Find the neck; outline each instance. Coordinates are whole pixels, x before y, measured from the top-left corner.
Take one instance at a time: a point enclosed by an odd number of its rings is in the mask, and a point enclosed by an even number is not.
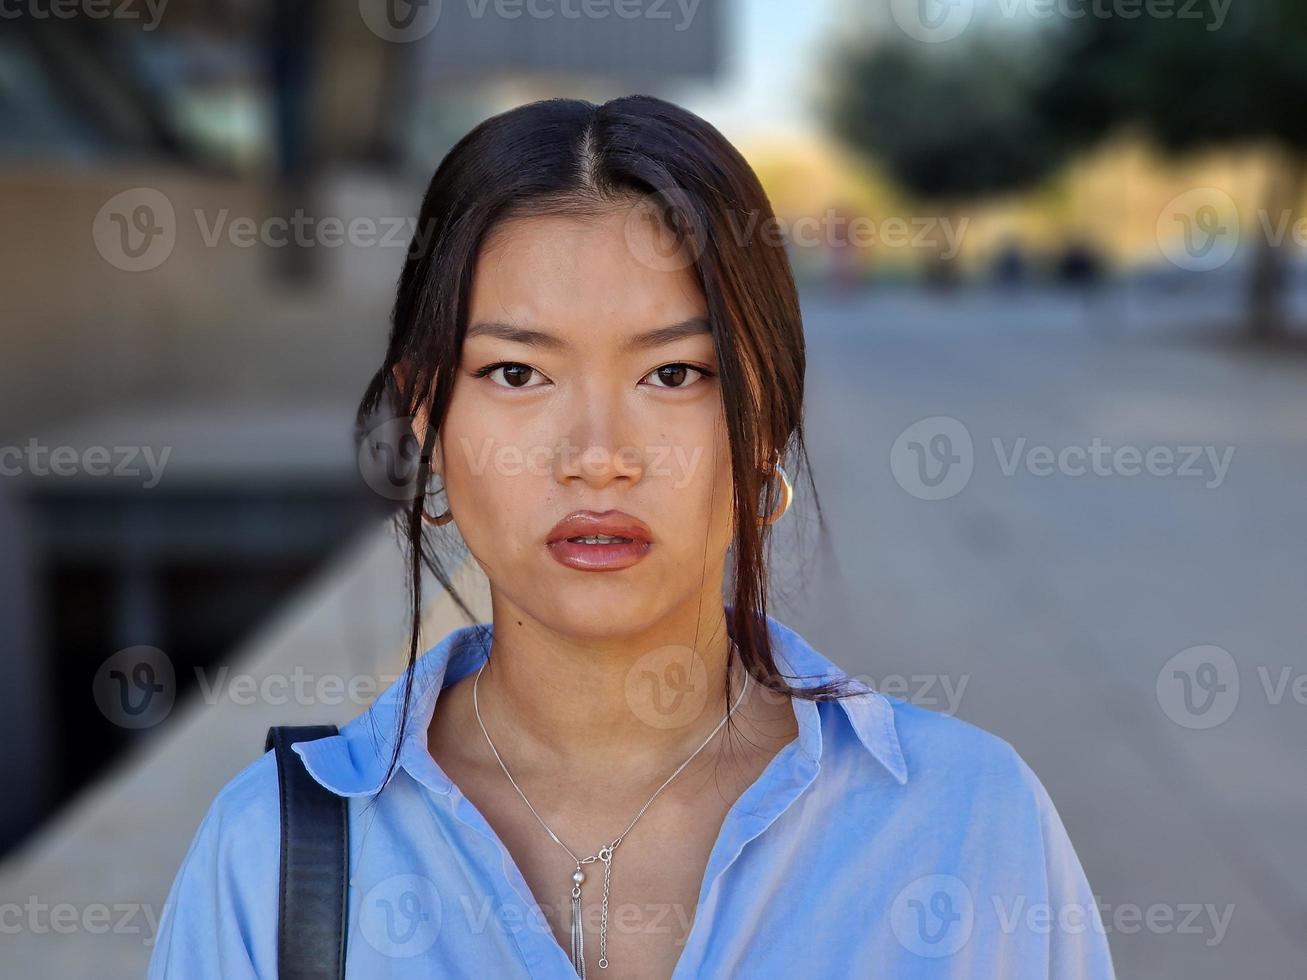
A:
[[[726,671],[731,670],[731,704],[735,703],[744,685],[745,673],[734,661],[723,608],[715,602],[700,615],[697,609],[644,631],[588,636],[562,636],[521,614],[496,615],[492,653],[476,685],[481,718],[501,754],[508,750],[520,772],[561,773],[612,773],[618,760],[626,771],[659,772],[670,764],[677,765],[704,742],[726,713]],[[708,744],[699,756],[707,756],[714,748]],[[733,719],[738,723],[743,703]]]

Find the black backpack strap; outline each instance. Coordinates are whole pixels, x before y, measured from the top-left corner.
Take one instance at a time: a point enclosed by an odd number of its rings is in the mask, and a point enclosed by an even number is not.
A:
[[[317,726],[276,726],[269,729],[264,747],[275,751],[279,779],[281,842],[278,934],[278,974],[281,980],[343,980],[345,973],[348,862],[348,800],[326,789],[311,776],[291,746],[297,742],[315,740],[339,734],[335,725]]]

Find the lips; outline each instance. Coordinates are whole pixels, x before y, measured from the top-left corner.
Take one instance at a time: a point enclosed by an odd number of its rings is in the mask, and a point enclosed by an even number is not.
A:
[[[598,535],[627,539],[647,544],[651,542],[652,536],[647,526],[637,518],[618,510],[610,510],[605,512],[579,511],[570,514],[556,524],[547,537],[548,544],[576,537],[592,537]]]
[[[642,521],[621,511],[610,510],[604,512],[576,511],[557,523],[548,535],[546,544],[551,556],[565,566],[582,571],[609,571],[629,567],[643,559],[652,546],[652,533]]]

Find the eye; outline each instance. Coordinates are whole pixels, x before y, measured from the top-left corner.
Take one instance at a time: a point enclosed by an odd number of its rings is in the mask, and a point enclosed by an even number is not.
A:
[[[497,362],[478,369],[472,374],[478,378],[491,376],[495,384],[501,387],[519,389],[541,386],[527,384],[533,373],[544,377],[539,371],[527,365],[516,362]],[[504,381],[495,380],[493,376],[503,371]]]
[[[660,383],[655,383],[653,387],[684,388],[691,386],[695,379],[689,372],[704,378],[715,376],[710,371],[684,363],[674,363],[659,367],[650,372],[645,378],[657,378]]]

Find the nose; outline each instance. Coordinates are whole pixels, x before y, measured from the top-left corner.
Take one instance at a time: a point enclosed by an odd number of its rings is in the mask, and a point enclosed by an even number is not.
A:
[[[573,423],[564,432],[556,457],[556,476],[562,484],[578,480],[594,489],[603,489],[616,481],[637,482],[644,476],[647,449],[635,439],[631,407],[620,392],[590,389],[578,393],[576,408],[572,412]]]

